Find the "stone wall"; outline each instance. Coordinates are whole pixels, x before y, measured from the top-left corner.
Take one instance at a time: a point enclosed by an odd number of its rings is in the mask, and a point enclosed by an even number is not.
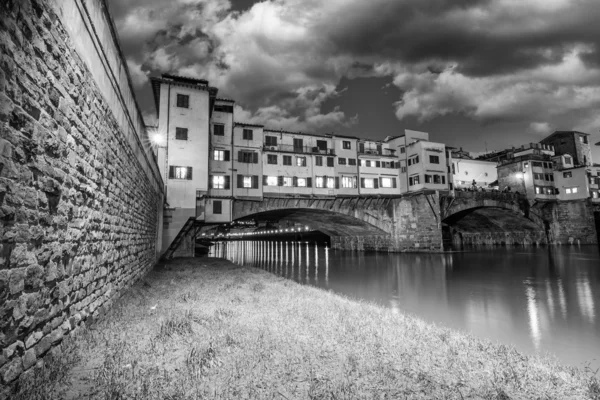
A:
[[[55,353],[59,352],[62,339],[101,315],[123,291],[146,273],[155,263],[161,213],[163,185],[152,155],[142,146],[143,132],[137,131],[141,117],[131,95],[128,75],[110,68],[115,59],[121,59],[114,37],[114,31],[104,3],[98,0],[86,2],[76,1],[21,0],[0,2],[0,183],[0,398],[8,397],[10,388],[21,374],[30,375]],[[113,32],[109,39],[89,38],[98,45],[108,44],[105,48],[82,46],[86,35]],[[89,68],[94,59],[105,60],[98,66]],[[74,23],[91,29],[73,29]],[[69,13],[60,10],[69,3]],[[95,11],[87,15],[86,5]],[[123,99],[116,105],[111,102],[116,98]]]
[[[542,203],[535,206],[541,210],[547,223],[548,234],[550,244],[598,244],[598,237],[595,224],[594,211],[594,207],[588,198],[584,200]]]
[[[379,210],[390,215],[393,222],[391,234],[385,235],[355,235],[331,236],[331,246],[336,249],[370,251],[406,252],[411,251],[442,251],[442,236],[440,216],[439,196],[436,192],[432,194],[422,194],[393,199],[386,210]]]

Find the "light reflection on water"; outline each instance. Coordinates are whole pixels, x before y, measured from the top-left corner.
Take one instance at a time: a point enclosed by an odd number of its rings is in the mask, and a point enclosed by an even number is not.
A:
[[[596,307],[600,299],[600,260],[598,248],[592,246],[541,248],[499,248],[460,253],[428,254],[387,254],[338,251],[306,242],[217,242],[211,249],[211,256],[222,257],[241,265],[260,268],[295,281],[331,290],[352,297],[375,302],[390,308],[394,312],[407,312],[429,321],[472,333],[476,336],[512,345],[530,354],[548,352],[554,354],[564,363],[582,367],[591,362],[590,367],[600,367],[600,323],[597,317]]]

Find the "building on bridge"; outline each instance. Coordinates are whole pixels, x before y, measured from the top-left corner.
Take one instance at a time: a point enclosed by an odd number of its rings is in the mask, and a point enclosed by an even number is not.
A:
[[[155,135],[159,138],[156,150],[167,188],[164,237],[163,241],[165,248],[173,241],[190,217],[212,224],[227,223],[235,219],[233,210],[235,201],[261,201],[266,198],[324,199],[393,196],[428,191],[449,191],[452,185],[451,157],[444,144],[431,142],[428,133],[407,130],[401,135],[380,140],[363,139],[344,135],[293,132],[269,129],[263,125],[235,122],[234,100],[217,97],[218,88],[210,87],[208,81],[164,74],[151,79],[159,123]]]

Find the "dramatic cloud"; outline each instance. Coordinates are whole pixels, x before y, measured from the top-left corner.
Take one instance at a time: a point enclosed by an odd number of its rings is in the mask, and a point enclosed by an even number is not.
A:
[[[237,117],[287,129],[313,130],[352,126],[360,116],[348,116],[339,108],[324,112],[324,104],[340,95],[335,89],[342,77],[388,76],[402,92],[394,107],[397,118],[416,117],[420,122],[455,114],[485,123],[520,121],[530,132],[541,134],[552,128],[579,128],[596,133],[599,121],[596,116],[600,100],[600,9],[597,0],[306,0],[278,0],[258,2],[243,12],[233,11],[228,0],[112,1],[117,25],[136,85],[142,84],[146,70],[154,73],[169,72],[206,78],[226,96],[235,98],[239,105]]]

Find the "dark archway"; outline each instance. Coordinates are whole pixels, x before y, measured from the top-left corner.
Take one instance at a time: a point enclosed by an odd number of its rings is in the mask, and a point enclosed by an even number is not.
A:
[[[383,230],[360,219],[348,215],[326,210],[307,208],[289,208],[266,211],[250,214],[237,219],[237,221],[254,220],[262,222],[284,222],[288,221],[295,224],[300,224],[309,226],[313,230],[317,230],[329,236],[353,236],[376,235],[382,235],[386,234]]]

